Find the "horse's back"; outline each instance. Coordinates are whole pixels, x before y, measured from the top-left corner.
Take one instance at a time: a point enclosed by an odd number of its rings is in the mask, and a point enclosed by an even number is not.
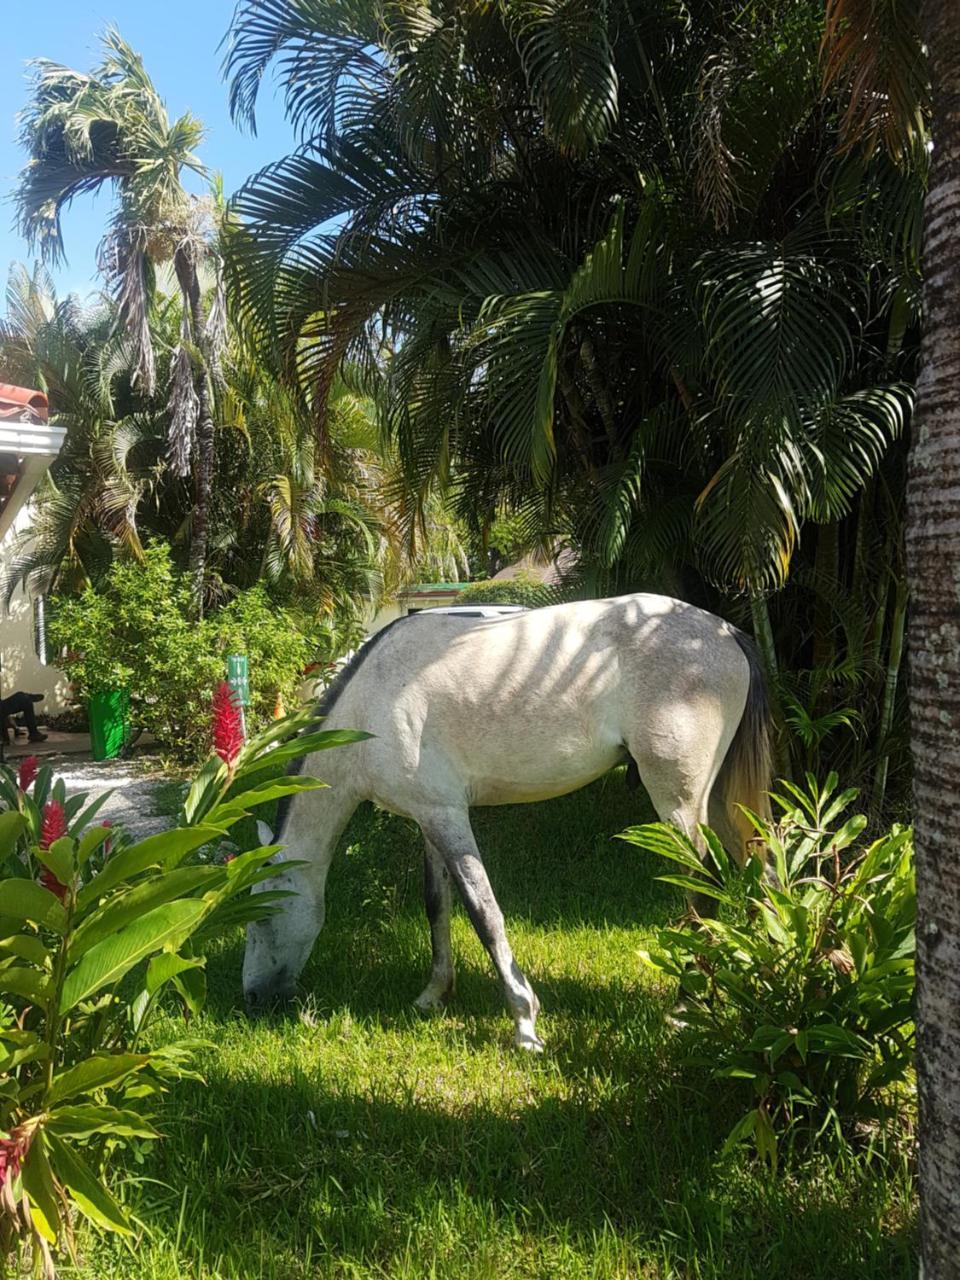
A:
[[[360,749],[374,797],[390,808],[406,809],[403,794],[428,789],[441,804],[444,796],[466,791],[472,804],[495,804],[545,798],[582,787],[618,762],[644,722],[652,733],[674,729],[680,721],[727,715],[723,700],[744,701],[747,678],[746,663],[727,624],[695,607],[662,596],[636,595],[553,606],[478,624],[453,615],[421,614],[395,626],[345,689],[337,708],[337,723],[367,730],[377,736]]]

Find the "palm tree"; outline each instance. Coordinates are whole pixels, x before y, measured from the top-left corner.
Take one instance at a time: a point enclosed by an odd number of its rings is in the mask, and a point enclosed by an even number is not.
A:
[[[100,250],[99,265],[118,307],[118,323],[132,343],[132,384],[149,400],[156,389],[156,359],[149,315],[158,266],[172,264],[181,294],[182,314],[180,338],[170,362],[168,397],[170,466],[182,477],[190,474],[192,454],[196,498],[191,526],[190,568],[198,610],[202,605],[214,452],[214,432],[207,365],[215,364],[222,328],[222,308],[215,302],[206,315],[200,286],[204,265],[216,267],[216,202],[189,196],[181,182],[184,169],[205,174],[194,150],[204,136],[201,123],[187,113],[172,123],[140,57],[112,29],[103,39],[104,58],[90,75],[46,61],[37,62],[32,97],[21,117],[21,140],[30,157],[16,189],[20,226],[27,239],[50,261],[62,256],[61,212],[77,195],[112,186],[117,205]]]
[[[417,7],[240,0],[228,58],[237,117],[253,122],[257,90],[273,58],[304,145],[251,179],[233,202],[241,229],[229,242],[227,272],[231,297],[261,356],[321,404],[344,357],[378,379],[383,418],[402,464],[406,491],[423,509],[440,490],[478,537],[505,511],[521,521],[531,543],[569,544],[577,554],[582,590],[666,589],[752,624],[775,672],[822,726],[854,697],[881,727],[895,652],[897,594],[865,572],[866,549],[883,540],[882,516],[898,512],[918,327],[916,217],[922,194],[922,161],[899,167],[884,150],[838,154],[839,90],[822,106],[818,55],[824,12],[816,0],[791,6],[790,22],[774,0],[741,11],[715,6],[689,24],[680,9],[655,9],[631,1]],[[866,729],[854,773],[887,778],[880,761],[894,738]],[[852,740],[841,715],[833,737]]]
[[[126,415],[122,382],[128,377],[129,339],[117,330],[115,309],[109,302],[84,309],[74,297],[58,301],[50,276],[40,267],[29,273],[24,266],[14,265],[7,285],[7,316],[0,321],[0,380],[40,387],[45,391],[61,425],[68,429],[65,445],[39,492],[33,524],[18,537],[5,570],[0,590],[7,599],[20,581],[39,591],[80,589],[106,570],[118,550],[137,558],[142,554],[137,509],[152,486],[152,467],[163,454],[162,427],[154,414]]]

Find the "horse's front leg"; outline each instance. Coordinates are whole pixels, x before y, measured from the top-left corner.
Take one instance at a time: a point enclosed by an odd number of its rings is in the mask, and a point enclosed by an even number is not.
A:
[[[424,865],[424,900],[431,932],[432,954],[432,967],[428,984],[414,1003],[422,1012],[431,1012],[442,1008],[453,994],[455,987],[455,971],[452,951],[450,926],[452,903],[452,886],[450,873],[441,852],[426,838]]]
[[[426,839],[439,850],[457,888],[479,938],[490,955],[503,984],[506,998],[515,1022],[515,1044],[528,1051],[540,1052],[544,1047],[536,1032],[535,1025],[540,1002],[515,960],[505,930],[504,920],[478,850],[466,809],[434,810],[419,822]]]

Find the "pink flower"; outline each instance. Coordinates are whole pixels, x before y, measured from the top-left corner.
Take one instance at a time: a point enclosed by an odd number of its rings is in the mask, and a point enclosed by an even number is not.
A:
[[[226,681],[221,681],[214,692],[213,699],[213,743],[215,752],[230,768],[234,764],[244,744],[244,736],[241,710],[230,687]]]
[[[37,775],[39,767],[39,759],[34,755],[23,758],[19,765],[17,778],[20,791],[25,793],[32,784]]]

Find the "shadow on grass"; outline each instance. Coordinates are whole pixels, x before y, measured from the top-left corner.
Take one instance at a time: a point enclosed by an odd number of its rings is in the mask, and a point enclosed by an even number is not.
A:
[[[656,994],[641,985],[629,935],[675,916],[680,898],[655,880],[657,866],[608,836],[651,815],[610,778],[578,795],[548,804],[478,812],[475,825],[496,891],[523,949],[548,956],[554,928],[566,949],[542,974],[528,964],[543,1005],[548,1054],[538,1062],[502,1056],[511,1034],[500,988],[477,943],[459,947],[458,993],[448,1018],[419,1035],[411,1003],[427,978],[429,943],[419,895],[420,838],[413,825],[368,808],[357,813],[331,872],[327,925],[303,978],[319,1019],[317,1048],[293,1018],[275,1020],[261,1048],[272,1060],[231,1067],[213,1054],[206,1086],[184,1081],[162,1116],[167,1138],[148,1157],[142,1212],[159,1237],[174,1240],[183,1272],[293,1280],[320,1275],[387,1277],[694,1277],[729,1280],[775,1275],[781,1280],[905,1280],[914,1274],[909,1231],[894,1217],[907,1202],[870,1175],[834,1176],[824,1161],[776,1179],[755,1170],[743,1156],[718,1156],[744,1100],[677,1059]],[[242,944],[237,940],[210,957],[208,1019],[236,1041]],[[577,946],[606,945],[604,963],[579,963]],[[362,1025],[331,1048],[339,1023]],[[611,973],[620,954],[634,961]],[[611,944],[606,928],[627,932]]]
[[[475,1274],[466,1263],[478,1251],[489,1250],[493,1268],[476,1274],[515,1274],[505,1263],[521,1249],[542,1253],[542,1264],[520,1274],[552,1274],[548,1260],[557,1243],[595,1263],[607,1249],[632,1254],[636,1270],[590,1271],[597,1275],[691,1274],[721,1277],[777,1276],[789,1280],[908,1277],[913,1269],[908,1232],[881,1226],[882,1183],[844,1187],[821,1178],[767,1179],[736,1163],[721,1168],[716,1153],[731,1119],[701,1078],[658,1054],[639,1069],[630,1088],[611,1089],[603,1099],[584,1102],[576,1095],[545,1099],[506,1115],[481,1105],[420,1100],[414,1080],[405,1098],[388,1097],[373,1081],[362,1094],[342,1089],[319,1068],[313,1079],[304,1073],[280,1085],[244,1084],[211,1077],[208,1089],[185,1086],[153,1174],[175,1188],[189,1184],[191,1196],[180,1221],[185,1259],[200,1245],[206,1258],[256,1254],[374,1268],[372,1274]],[[165,1232],[178,1220],[176,1199],[147,1211]],[[670,1263],[661,1273],[643,1266],[656,1258]],[[210,1178],[210,1152],[217,1152],[217,1177]],[[293,1269],[276,1275],[317,1274]]]

